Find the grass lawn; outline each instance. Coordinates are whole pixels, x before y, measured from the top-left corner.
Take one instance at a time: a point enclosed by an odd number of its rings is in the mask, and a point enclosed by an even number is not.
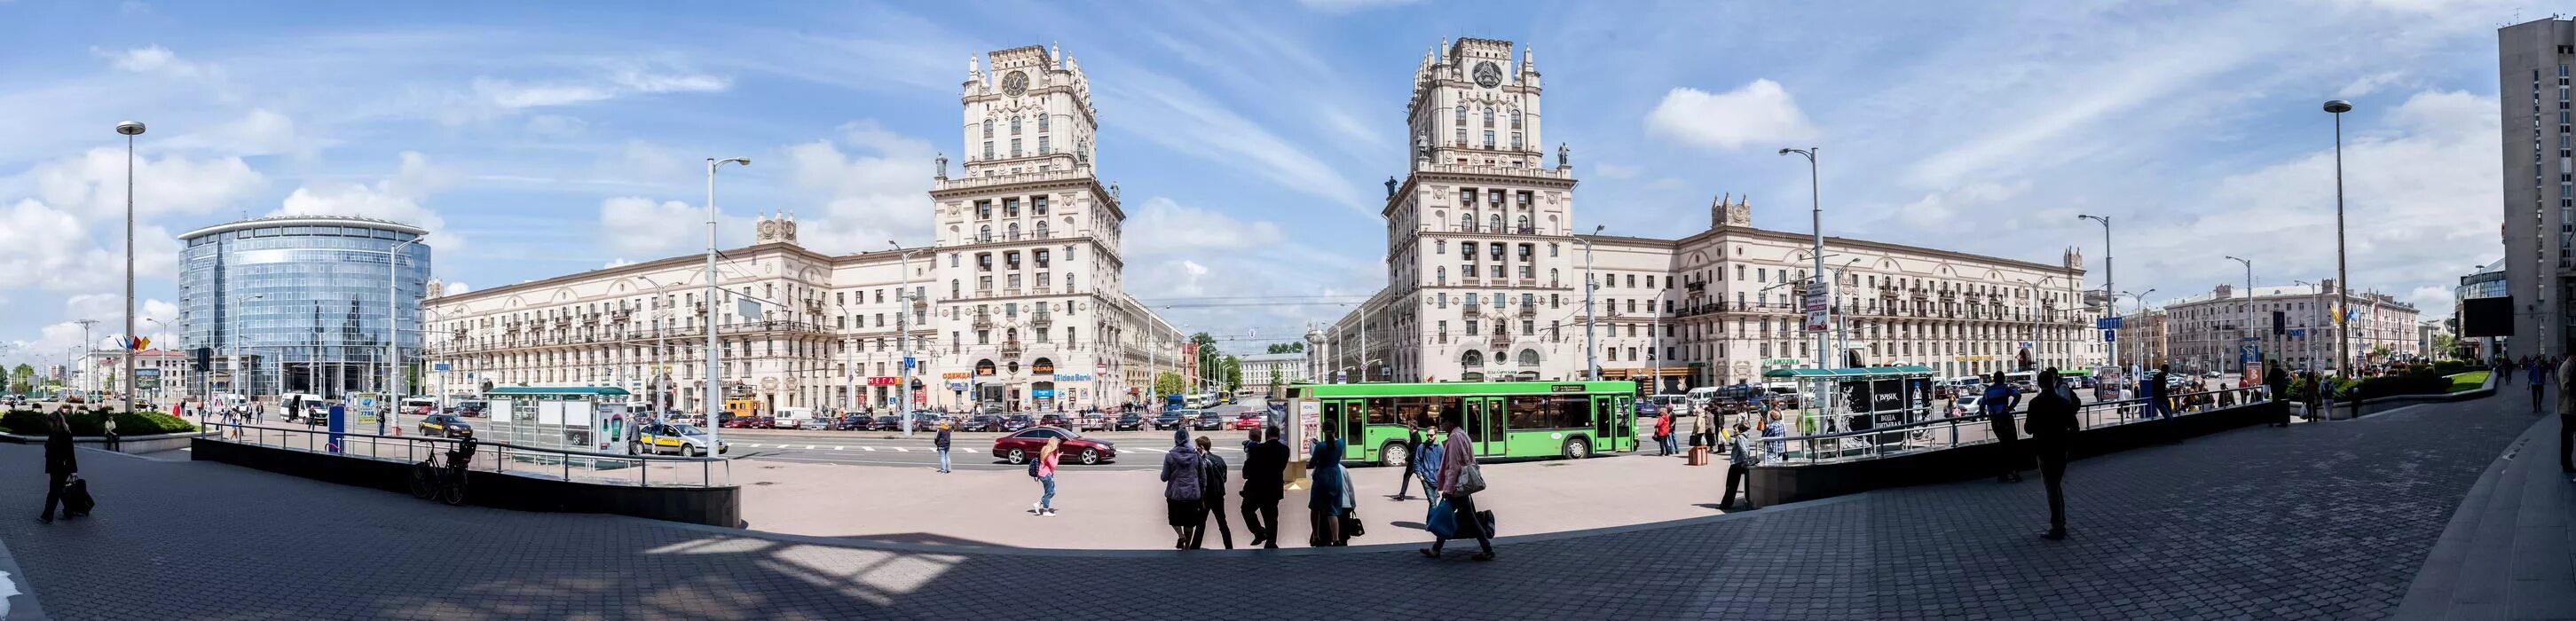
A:
[[[2448,376],[2452,383],[2448,392],[2458,392],[2480,388],[2490,375],[2489,371],[2475,371],[2466,373]]]

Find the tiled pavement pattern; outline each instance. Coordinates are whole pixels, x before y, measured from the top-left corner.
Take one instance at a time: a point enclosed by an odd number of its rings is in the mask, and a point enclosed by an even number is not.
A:
[[[2054,544],[2033,538],[2045,518],[2038,477],[2018,486],[1976,482],[1893,490],[1662,526],[1505,542],[1495,563],[1423,560],[1407,549],[1359,548],[1283,554],[1237,553],[982,551],[865,547],[819,538],[732,532],[615,517],[538,514],[432,505],[401,496],[204,463],[163,463],[87,452],[81,457],[103,503],[97,517],[43,526],[24,518],[0,521],[0,535],[54,619],[611,619],[1162,618],[1216,615],[1229,619],[1506,619],[2375,618],[2389,614],[2470,483],[2534,419],[2501,400],[2481,400],[2288,429],[2256,428],[2077,462],[2069,474],[2075,539]],[[40,498],[37,446],[0,446],[0,459],[20,480],[0,488],[0,505],[31,513]],[[1510,530],[1512,507],[1490,507]]]

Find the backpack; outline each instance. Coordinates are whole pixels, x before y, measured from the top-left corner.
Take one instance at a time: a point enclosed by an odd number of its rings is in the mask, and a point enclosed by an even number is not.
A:
[[[1031,457],[1028,462],[1027,473],[1031,478],[1040,478],[1040,465],[1043,459],[1039,457]]]

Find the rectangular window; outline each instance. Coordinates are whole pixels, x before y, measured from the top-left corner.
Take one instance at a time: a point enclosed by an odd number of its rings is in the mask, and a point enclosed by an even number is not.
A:
[[[1479,329],[1479,321],[1472,319],[1464,320],[1465,334],[1471,336],[1475,336],[1480,334]]]
[[[1485,130],[1482,135],[1483,141],[1483,148],[1488,149],[1493,149],[1496,145],[1495,141],[1496,137],[1494,130]]]
[[[1014,138],[1010,140],[1010,153],[1012,157],[1020,157],[1022,154],[1022,139],[1018,138]]]
[[[983,142],[982,154],[984,159],[991,159],[995,157],[994,141],[987,140]]]
[[[1050,142],[1048,136],[1039,136],[1037,145],[1038,153],[1043,154],[1051,153]]]

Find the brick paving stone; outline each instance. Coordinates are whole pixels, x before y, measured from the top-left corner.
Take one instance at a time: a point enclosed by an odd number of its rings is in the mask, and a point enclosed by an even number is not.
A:
[[[2421,407],[2347,422],[2249,429],[2076,462],[2069,471],[2070,541],[2040,541],[2046,505],[2037,477],[2016,486],[1981,481],[1900,489],[1632,532],[1503,541],[1497,562],[1473,563],[1454,545],[1445,561],[1422,560],[1407,547],[1347,549],[1308,555],[939,551],[676,525],[630,518],[445,507],[397,495],[206,463],[162,463],[87,452],[82,459],[102,504],[96,517],[47,525],[0,519],[0,536],[56,619],[887,619],[1164,618],[1221,614],[1228,618],[1529,618],[1893,619],[2380,618],[2392,611],[2468,486],[2533,417],[2492,399]],[[0,486],[0,504],[31,512],[41,499],[40,477]],[[40,447],[0,444],[0,463],[35,472]]]

